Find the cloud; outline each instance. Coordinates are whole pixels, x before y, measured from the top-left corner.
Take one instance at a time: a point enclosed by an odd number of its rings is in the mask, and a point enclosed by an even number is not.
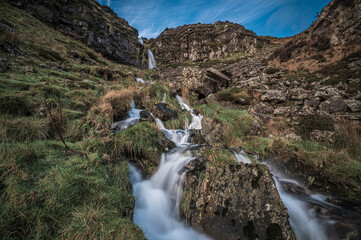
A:
[[[289,29],[293,31],[301,28],[299,22],[304,20],[298,20],[288,14],[285,6],[290,6],[298,3],[301,8],[296,8],[297,12],[302,12],[305,6],[311,3],[312,0],[212,0],[111,0],[107,0],[107,4],[111,6],[118,15],[128,21],[130,25],[138,29],[139,35],[147,38],[156,37],[167,27],[176,27],[181,25],[201,22],[202,23],[212,23],[219,20],[223,21],[227,20],[245,25],[245,24],[264,29],[265,25],[281,29],[278,25],[284,26],[285,24],[289,24]],[[289,22],[275,15],[275,12],[290,19],[295,22]],[[101,3],[106,0],[97,0]],[[317,0],[324,2],[329,0]],[[256,31],[259,29],[251,29]]]

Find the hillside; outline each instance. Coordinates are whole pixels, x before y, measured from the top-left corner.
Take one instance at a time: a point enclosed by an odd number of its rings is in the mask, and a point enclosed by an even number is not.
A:
[[[318,19],[305,31],[295,36],[283,39],[260,36],[238,24],[225,21],[212,24],[194,24],[166,29],[155,39],[143,39],[143,45],[138,42],[138,32],[109,8],[91,0],[36,1],[32,0],[0,0],[0,226],[0,238],[7,239],[250,239],[298,239],[302,240],[337,239],[358,240],[361,235],[360,209],[361,193],[361,85],[360,0],[335,0],[323,9]],[[153,51],[158,68],[144,69],[148,49]]]
[[[119,17],[108,7],[102,6],[95,1],[89,0],[54,1],[42,0],[41,1],[35,0],[31,1],[27,0],[8,0],[6,1],[28,12],[44,23],[69,36],[80,41],[96,51],[101,53],[104,57],[122,64],[128,64],[136,66],[141,66],[141,56],[143,47],[138,41],[138,31],[132,27],[123,19]]]
[[[86,45],[57,31],[25,12],[2,1],[0,5],[0,29],[1,33],[0,46],[0,137],[1,141],[0,154],[0,186],[1,192],[0,209],[0,235],[2,239],[52,239],[56,238],[69,239],[87,239],[97,236],[97,238],[143,239],[141,230],[131,222],[134,199],[130,191],[127,161],[118,162],[104,153],[97,152],[94,147],[94,137],[83,129],[89,122],[88,111],[108,89],[109,82],[121,85],[129,79],[133,79],[132,74],[135,70],[132,66],[119,65],[106,59]],[[62,138],[66,144],[61,143]]]

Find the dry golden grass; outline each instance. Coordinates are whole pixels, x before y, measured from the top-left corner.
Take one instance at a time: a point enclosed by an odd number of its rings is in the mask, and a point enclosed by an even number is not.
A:
[[[288,133],[289,133],[290,129],[289,125],[284,117],[277,117],[273,119],[272,119],[267,126],[267,132],[268,136],[270,134],[274,136],[279,136],[283,134],[284,135]]]

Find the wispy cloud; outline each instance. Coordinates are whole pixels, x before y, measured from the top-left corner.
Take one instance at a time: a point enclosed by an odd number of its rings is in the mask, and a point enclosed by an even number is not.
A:
[[[131,25],[139,30],[139,35],[148,38],[157,37],[166,27],[176,27],[181,25],[201,22],[202,23],[212,23],[219,20],[227,20],[238,23],[258,27],[261,31],[265,31],[265,26],[270,16],[275,12],[285,7],[293,5],[297,3],[302,6],[307,1],[309,5],[313,0],[218,0],[125,0],[98,0],[100,3],[105,4],[103,1],[107,1],[106,4],[112,7],[119,16],[126,19]],[[282,19],[274,18],[273,24],[277,24],[277,21],[281,21],[279,24],[283,24]],[[331,0],[318,0],[317,2],[327,3]],[[292,18],[292,21],[299,21],[298,19]],[[303,8],[297,10],[302,13]],[[289,25],[296,25],[290,22]],[[257,29],[250,29],[253,30],[260,31]]]

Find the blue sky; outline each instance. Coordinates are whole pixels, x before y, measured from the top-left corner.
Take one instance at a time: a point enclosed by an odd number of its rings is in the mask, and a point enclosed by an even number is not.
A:
[[[223,21],[227,20],[244,25],[247,28],[253,31],[258,35],[267,35],[281,37],[292,36],[308,28],[315,19],[316,13],[321,11],[322,8],[328,4],[331,0],[96,0],[101,4],[110,6],[119,16],[127,20],[130,25],[138,29],[140,36],[149,38],[156,37],[167,27],[172,28],[186,24],[199,23],[213,23],[219,20]]]

